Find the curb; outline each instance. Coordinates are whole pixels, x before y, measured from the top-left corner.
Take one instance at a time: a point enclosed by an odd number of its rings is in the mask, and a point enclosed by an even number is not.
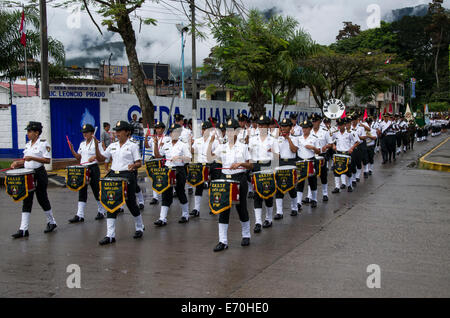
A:
[[[447,138],[432,149],[419,159],[419,168],[431,170],[435,170],[439,171],[450,172],[450,164],[441,163],[429,161],[425,159],[427,156],[447,142],[449,141],[450,137],[447,137]]]

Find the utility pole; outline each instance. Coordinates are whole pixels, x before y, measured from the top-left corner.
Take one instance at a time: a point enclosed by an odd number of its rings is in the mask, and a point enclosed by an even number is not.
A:
[[[157,96],[157,82],[156,67],[156,63],[154,63],[153,70],[153,76],[154,92],[154,96]]]
[[[41,54],[41,99],[49,100],[49,82],[48,59],[48,48],[47,25],[46,0],[39,0],[40,12],[40,32]]]
[[[197,103],[197,96],[196,66],[196,40],[195,29],[196,31],[195,22],[195,0],[190,0],[191,18],[192,43],[192,108],[194,115],[196,115]],[[196,123],[197,117],[193,118],[193,122],[195,121]]]

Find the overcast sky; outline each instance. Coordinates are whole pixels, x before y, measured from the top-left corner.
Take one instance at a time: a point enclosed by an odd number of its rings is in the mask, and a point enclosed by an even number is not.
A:
[[[254,8],[265,10],[274,7],[280,10],[280,14],[293,16],[299,21],[300,27],[309,32],[315,42],[322,44],[328,44],[333,43],[343,21],[349,21],[361,25],[362,29],[367,29],[367,20],[370,14],[366,11],[370,4],[377,4],[381,11],[381,18],[395,9],[416,6],[422,4],[427,4],[429,0],[272,0],[242,0],[248,10]],[[138,12],[142,17],[151,17],[158,20],[158,26],[143,26],[139,34],[139,23],[136,22],[135,27],[137,39],[137,50],[140,61],[168,63],[175,67],[179,66],[181,51],[181,37],[174,24],[184,21],[187,25],[187,19],[184,15],[178,2],[171,0],[166,0],[159,3],[148,0]],[[76,19],[70,19],[70,11],[63,9],[57,9],[48,7],[48,27],[49,35],[63,42],[65,46],[68,59],[85,54],[84,48],[110,41],[120,41],[120,36],[104,32],[103,38],[99,33],[89,18],[86,12],[82,12],[79,26]],[[197,62],[200,66],[203,60],[209,53],[210,49],[215,43],[213,37],[197,42]],[[185,59],[187,66],[191,57],[191,41],[189,37],[186,42]],[[123,58],[115,62],[124,65],[128,65],[127,59]],[[445,0],[443,5],[449,9],[449,1]],[[199,5],[203,4],[205,0],[196,0]]]

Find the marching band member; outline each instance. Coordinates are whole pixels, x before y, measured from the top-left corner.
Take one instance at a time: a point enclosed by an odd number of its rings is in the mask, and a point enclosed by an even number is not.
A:
[[[188,145],[180,139],[182,132],[180,125],[174,123],[169,130],[171,141],[170,143],[166,143],[159,149],[155,146],[155,156],[158,158],[165,157],[166,161],[165,165],[170,168],[176,168],[176,182],[175,189],[181,205],[182,211],[182,216],[179,221],[179,223],[187,223],[189,220],[189,206],[185,190],[186,180],[186,169],[185,165],[191,160],[192,156]],[[160,217],[154,224],[158,226],[165,226],[167,223],[167,217],[168,211],[173,201],[173,189],[168,189],[162,193],[162,199]],[[158,143],[156,137],[154,140],[155,144]]]
[[[328,201],[328,188],[327,181],[328,173],[327,175],[328,167],[328,162],[329,158],[328,153],[328,149],[332,148],[333,142],[329,131],[326,126],[322,126],[321,120],[322,120],[321,116],[317,114],[312,114],[311,120],[313,125],[313,129],[311,132],[312,135],[317,138],[317,146],[320,150],[320,154],[325,160],[325,166],[321,170],[320,181],[321,179],[322,187],[323,201]],[[312,194],[311,189],[309,184],[308,187],[308,196],[302,202],[306,203],[310,202],[312,198]]]
[[[291,121],[292,125],[292,130],[291,134],[295,137],[301,136],[302,134],[302,129],[298,123],[297,124],[298,118],[298,114],[292,113],[291,113],[289,117]]]
[[[335,145],[333,145],[333,149],[339,154],[351,155],[354,150],[358,145],[359,143],[353,134],[346,130],[346,119],[337,119],[337,124],[340,131],[333,133],[333,140],[335,141]],[[348,188],[348,193],[353,191],[352,185],[350,181],[351,173],[349,168],[347,173],[340,176],[335,173],[335,188],[331,193],[339,193],[340,189],[345,189],[346,185]],[[340,181],[342,181],[342,186],[340,186]]]
[[[392,122],[393,116],[388,114],[384,114],[384,121],[380,125],[382,136],[382,145],[383,160],[382,164],[384,164],[389,160],[390,163],[392,155],[395,162],[396,158],[395,148],[396,144],[396,135],[393,120]],[[384,153],[383,151],[384,147]]]
[[[401,119],[399,114],[395,114],[394,126],[396,133],[396,146],[397,144],[396,151],[397,155],[401,153],[402,137],[401,123]]]
[[[401,128],[402,144],[403,152],[405,153],[409,147],[409,142],[408,123],[405,117],[403,116],[401,117],[400,128]]]
[[[368,176],[373,174],[374,157],[375,151],[375,146],[377,138],[377,131],[373,128],[372,123],[373,125],[373,120],[369,117],[367,120],[368,127],[366,127],[366,132],[367,140],[366,138],[367,148],[368,158],[368,162],[365,166],[365,168],[364,177],[367,178]]]
[[[220,123],[216,128],[213,135],[214,137],[213,139],[214,141],[212,145],[212,153],[219,145],[224,144],[228,141],[228,139],[226,135],[226,125],[222,123]],[[220,168],[222,168],[222,164],[219,157],[214,157],[212,162],[211,165],[211,170],[210,172],[211,180],[215,180],[220,178],[221,174],[221,172]],[[211,211],[210,214],[214,214]]]
[[[242,229],[242,237],[241,246],[249,246],[251,237],[249,216],[247,208],[247,195],[248,187],[246,170],[253,170],[253,165],[250,161],[250,157],[247,145],[237,141],[237,135],[234,130],[238,128],[239,124],[236,120],[230,119],[226,124],[228,141],[224,144],[220,144],[212,153],[211,150],[214,140],[214,136],[210,141],[210,145],[207,152],[218,157],[223,164],[222,177],[225,179],[231,179],[240,183],[239,192],[240,204],[236,205],[236,209],[239,215]],[[219,242],[214,249],[214,252],[218,252],[228,248],[228,241],[227,236],[230,212],[231,208],[219,214]]]
[[[195,158],[195,162],[199,163],[203,163],[208,164],[207,152],[209,144],[211,137],[210,132],[212,132],[212,124],[208,121],[202,122],[202,136],[196,139],[193,143],[191,151]],[[200,216],[200,209],[203,192],[206,183],[202,183],[195,188],[194,209],[190,213],[190,215],[196,217]]]
[[[247,121],[248,119],[246,115],[242,113],[241,112],[238,116],[238,121],[240,129],[241,128],[238,134],[238,141],[243,142],[241,143],[248,144],[249,142],[249,136],[250,138],[249,132],[247,128]]]
[[[284,118],[280,123],[281,134],[278,138],[278,144],[276,148],[275,148],[278,155],[279,153],[279,166],[295,166],[297,157],[298,145],[298,139],[291,135],[292,122],[288,119]],[[284,194],[277,188],[276,198],[276,202],[277,212],[274,218],[275,220],[279,220],[283,218],[283,202]],[[298,214],[297,197],[297,193],[295,187],[288,192],[291,199],[291,216],[295,216]]]
[[[352,159],[352,175],[351,180],[353,188],[356,186],[356,182],[360,182],[361,173],[362,169],[362,163],[367,164],[365,153],[365,145],[364,141],[366,138],[365,128],[359,124],[359,116],[356,114],[351,117],[351,123],[350,132],[354,135],[354,139],[359,141],[359,145],[355,148],[351,155]]]
[[[184,118],[185,116],[181,114],[175,114],[174,116],[174,120],[175,124],[178,124],[181,128],[181,132],[179,136],[179,140],[187,144],[189,149],[191,144],[192,136],[192,130],[187,127],[188,125],[188,121]],[[193,192],[193,191],[192,187],[188,184],[187,183],[188,193],[190,196]],[[175,192],[175,197],[179,194]],[[186,170],[186,166],[185,164],[185,168]]]
[[[147,131],[147,135],[144,141],[144,144],[145,148],[149,149],[151,154],[154,158],[155,152],[154,147],[158,147],[158,149],[162,149],[160,148],[166,143],[171,142],[171,141],[170,137],[164,135],[164,132],[166,127],[164,123],[158,121],[155,126],[155,130],[157,142],[156,145],[155,145],[153,136],[150,136],[150,130]],[[152,190],[153,197],[149,204],[152,205],[156,205],[161,199],[161,195],[160,195],[154,190]]]
[[[51,149],[48,143],[40,138],[43,128],[41,123],[30,121],[26,128],[29,141],[25,147],[23,160],[17,161],[13,161],[10,167],[13,169],[21,168],[32,169],[34,170],[34,179],[36,182],[36,187],[35,191],[29,192],[28,196],[23,201],[21,223],[19,230],[11,237],[16,238],[28,237],[29,233],[28,229],[30,216],[32,208],[34,195],[35,193],[39,204],[42,208],[47,218],[47,225],[43,233],[48,233],[53,231],[57,227],[47,193],[48,177],[44,164],[49,164],[51,160],[50,150]]]
[[[263,167],[270,167],[273,160],[273,154],[276,144],[276,140],[269,133],[270,119],[265,115],[263,115],[259,118],[258,123],[259,135],[249,139],[249,150],[250,158],[253,164],[253,172],[261,171]],[[254,232],[257,233],[261,232],[262,214],[262,208],[263,200],[255,190],[254,198],[255,225]],[[267,228],[272,226],[273,212],[273,197],[264,200],[266,207],[266,217],[262,227]]]
[[[314,158],[315,154],[319,154],[320,150],[317,146],[318,142],[318,138],[311,133],[313,125],[311,121],[306,120],[301,124],[302,130],[302,135],[298,137],[298,150],[297,154],[300,160],[304,160]],[[311,206],[313,208],[317,207],[317,178],[316,175],[308,177],[308,183],[311,188],[312,193]],[[305,181],[297,183],[297,202],[298,208],[300,211],[302,204],[302,199]]]
[[[103,125],[104,130],[101,135],[101,139],[102,147],[103,151],[113,142],[115,141],[115,137],[111,131],[110,133],[110,125],[108,122],[104,122]],[[109,171],[109,162],[107,161],[104,162],[105,171]]]
[[[89,124],[85,124],[82,129],[83,136],[85,140],[80,143],[78,152],[75,152],[71,143],[70,144],[70,149],[73,155],[82,165],[87,167],[90,171],[90,185],[94,196],[97,202],[98,212],[94,220],[102,220],[106,215],[106,211],[100,202],[99,193],[100,170],[96,159],[96,155],[94,137],[95,128]],[[73,223],[84,222],[84,212],[86,205],[88,194],[88,183],[78,192],[78,210],[75,216],[69,220],[69,223]]]
[[[112,159],[111,171],[106,176],[122,177],[128,179],[128,188],[126,204],[134,218],[135,224],[135,233],[133,238],[137,239],[143,236],[144,227],[141,213],[136,201],[136,177],[134,171],[141,167],[141,157],[139,153],[139,146],[129,139],[133,129],[131,125],[125,121],[118,121],[113,129],[116,133],[118,141],[113,143],[102,153],[98,147],[98,140],[94,137],[96,156],[97,161],[102,161],[108,158]],[[115,225],[118,211],[111,213],[107,213],[107,235],[98,243],[102,245],[110,244],[115,242]]]

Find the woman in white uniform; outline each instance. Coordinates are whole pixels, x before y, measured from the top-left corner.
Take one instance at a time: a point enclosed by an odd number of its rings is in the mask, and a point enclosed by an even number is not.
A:
[[[54,218],[49,200],[47,195],[48,177],[44,164],[49,164],[51,159],[50,151],[51,149],[49,145],[45,140],[41,140],[40,137],[43,128],[41,122],[29,122],[26,128],[27,132],[27,136],[30,141],[25,146],[23,160],[15,161],[10,166],[14,169],[19,168],[34,169],[34,179],[36,182],[36,191],[28,193],[28,197],[23,200],[22,215],[21,224],[18,232],[12,235],[13,238],[29,237],[28,229],[30,216],[33,203],[34,194],[35,192],[39,204],[45,212],[47,219],[47,225],[44,233],[52,232],[57,226]]]

